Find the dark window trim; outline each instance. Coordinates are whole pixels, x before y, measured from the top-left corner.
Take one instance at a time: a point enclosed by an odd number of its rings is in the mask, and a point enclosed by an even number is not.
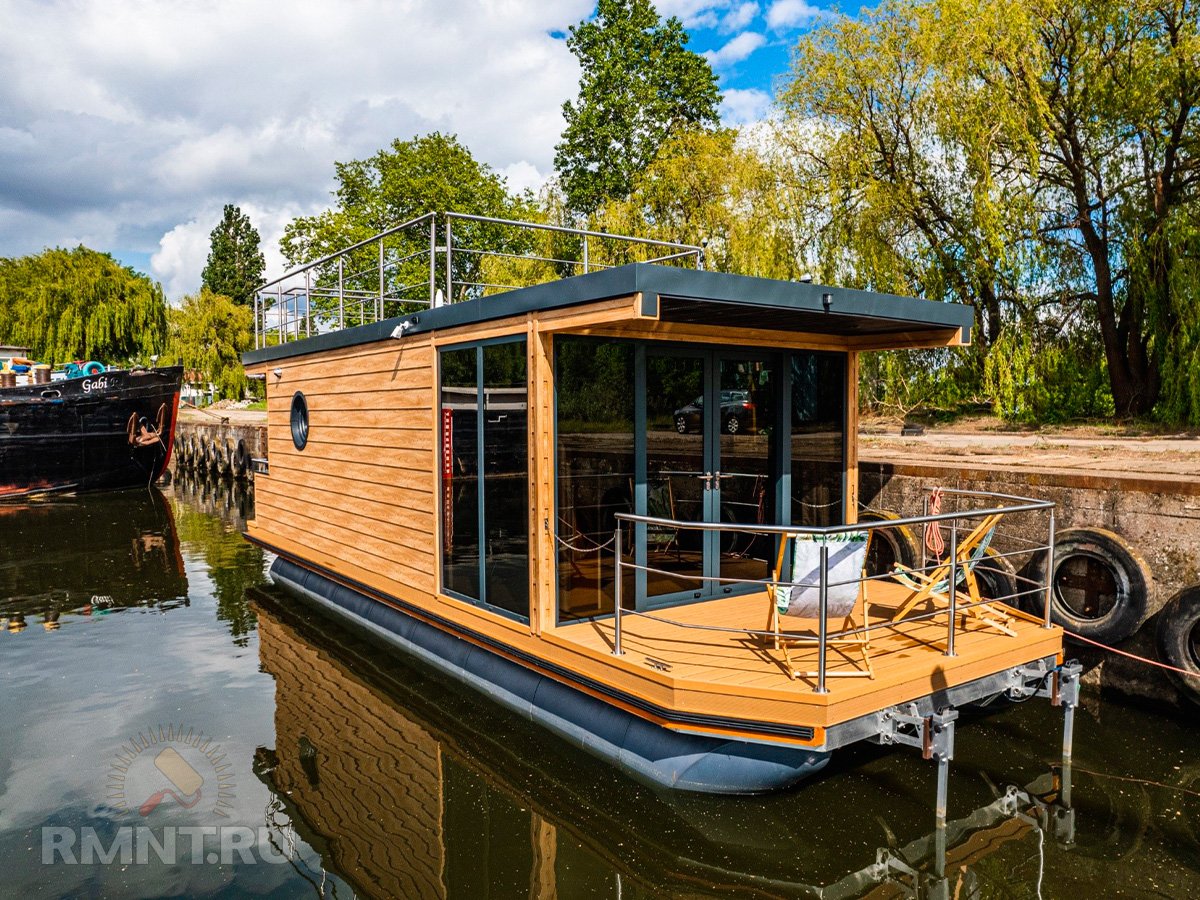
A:
[[[474,349],[476,357],[476,435],[477,523],[479,547],[479,598],[471,598],[446,587],[444,583],[445,558],[438,568],[437,587],[439,592],[482,609],[525,624],[531,624],[534,596],[529,598],[529,613],[522,615],[487,602],[486,509],[486,493],[484,485],[485,446],[484,371],[483,348],[510,343],[529,342],[529,334],[523,331],[513,334],[441,345],[437,347],[438,410],[439,417],[438,440],[438,470],[439,500],[444,487],[442,476],[441,454],[443,449],[440,422],[443,394],[442,353]],[[444,517],[439,511],[437,541],[444,548]],[[528,399],[530,373],[526,365],[525,390]],[[526,435],[526,455],[528,459],[528,435]],[[527,472],[527,492],[530,488],[530,480]],[[531,543],[528,553],[533,552]]]
[[[309,410],[306,397],[302,391],[296,390],[292,396],[289,415],[291,436],[295,448],[299,451],[303,451],[308,443],[310,426]]]

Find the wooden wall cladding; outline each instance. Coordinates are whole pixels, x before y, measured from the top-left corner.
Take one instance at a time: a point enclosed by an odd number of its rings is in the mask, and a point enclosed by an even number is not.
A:
[[[368,572],[432,595],[435,590],[437,519],[432,472],[436,472],[436,441],[431,419],[436,405],[435,352],[428,337],[399,342],[389,341],[282,362],[267,372],[268,439],[269,475],[256,481],[256,515],[252,535],[269,543],[278,539],[317,551],[337,572],[352,578]],[[289,420],[292,395],[302,390],[309,409],[309,441],[302,451],[292,443]]]

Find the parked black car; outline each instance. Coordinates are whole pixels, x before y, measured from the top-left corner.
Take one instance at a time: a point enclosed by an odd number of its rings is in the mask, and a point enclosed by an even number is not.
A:
[[[756,408],[749,398],[749,391],[723,390],[720,393],[721,405],[721,431],[730,434],[736,434],[752,428]],[[703,396],[699,396],[691,403],[674,411],[674,421],[677,432],[682,434],[703,429]]]

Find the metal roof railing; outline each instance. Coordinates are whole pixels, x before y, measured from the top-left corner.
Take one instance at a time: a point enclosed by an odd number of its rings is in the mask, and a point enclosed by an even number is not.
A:
[[[635,262],[704,267],[704,246],[549,224],[451,212],[443,214],[430,212],[383,230],[377,234],[305,264],[258,288],[254,303],[255,350],[402,315],[424,308],[466,301],[522,287]]]

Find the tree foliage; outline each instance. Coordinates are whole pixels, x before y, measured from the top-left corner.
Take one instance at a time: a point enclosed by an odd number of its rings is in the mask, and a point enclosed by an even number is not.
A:
[[[0,260],[0,342],[30,347],[36,358],[55,364],[93,358],[111,364],[147,361],[162,350],[166,335],[166,304],[161,287],[145,276],[115,261],[111,256],[80,246],[73,250],[51,249],[37,255]]]
[[[182,365],[188,373],[196,373],[201,381],[214,384],[217,398],[242,398],[248,384],[241,361],[241,353],[252,345],[253,310],[224,295],[213,293],[206,287],[198,293],[185,297],[180,308],[172,308],[169,313],[170,333],[166,357],[168,364]]]
[[[636,175],[653,160],[666,140],[684,128],[717,124],[720,95],[715,76],[707,60],[686,48],[689,37],[676,17],[662,21],[649,0],[600,0],[595,18],[570,27],[567,45],[579,60],[582,69],[579,98],[562,106],[567,126],[556,149],[555,165],[570,209],[586,214],[594,211],[607,200],[627,198]]]
[[[893,0],[855,20],[833,20],[802,39],[785,92],[783,138],[790,146],[787,190],[808,253],[829,280],[977,304],[977,362],[967,372],[982,391],[985,351],[1009,329],[1026,332],[1007,344],[1049,356],[1035,368],[1045,377],[1070,369],[1051,365],[1055,354],[1106,371],[1117,413],[1144,416],[1163,395],[1161,413],[1200,424],[1200,393],[1183,360],[1197,358],[1196,264],[1200,134],[1195,111],[1200,98],[1200,47],[1195,0],[1039,0]]]
[[[503,179],[487,165],[476,160],[456,136],[433,133],[406,141],[394,140],[391,146],[366,159],[335,163],[337,182],[334,207],[314,216],[297,218],[286,227],[281,247],[291,265],[309,262],[364,240],[387,229],[429,213],[455,212],[500,218],[528,218],[533,208],[530,199],[510,197]],[[427,294],[430,240],[427,226],[389,236],[385,242],[389,257],[409,259],[385,270],[386,290],[403,294],[403,287],[416,285],[420,296]],[[494,226],[464,225],[454,235],[454,247],[466,251],[453,257],[456,295],[481,282],[478,258],[469,251],[482,248],[518,250],[507,231]],[[343,265],[343,273],[368,273],[361,279],[364,289],[379,289],[377,243],[351,255]],[[336,287],[337,272],[321,273],[322,285]],[[337,304],[325,301],[326,310]]]
[[[224,208],[222,220],[210,234],[210,250],[202,276],[202,285],[215,294],[225,295],[240,305],[252,306],[255,291],[261,285],[266,261],[260,249],[260,236],[248,217],[237,206],[228,204]]]

